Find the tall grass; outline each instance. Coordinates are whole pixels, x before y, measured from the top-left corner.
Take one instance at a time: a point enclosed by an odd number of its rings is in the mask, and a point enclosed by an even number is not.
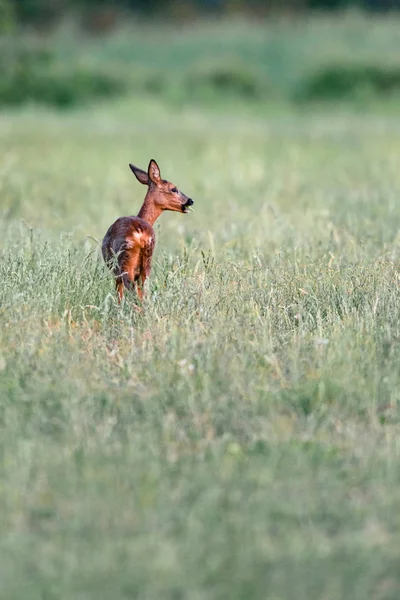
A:
[[[2,226],[0,272],[1,572],[3,598],[252,598],[396,598],[398,589],[399,505],[398,438],[400,306],[398,265],[399,179],[396,159],[399,147],[396,118],[341,116],[281,117],[266,121],[213,117],[190,111],[176,115],[157,105],[137,103],[78,112],[66,116],[28,111],[1,116],[1,168]],[[129,160],[143,166],[153,154],[162,167],[162,173],[196,199],[194,215],[163,214],[157,225],[158,244],[144,312],[136,312],[134,295],[118,308],[111,278],[101,261],[97,242],[114,218],[137,212],[144,190],[129,173]]]
[[[400,361],[399,224],[400,220],[399,119],[377,112],[361,115],[343,110],[276,114],[265,118],[251,105],[203,111],[192,105],[178,110],[154,98],[135,97],[62,114],[34,107],[0,113],[0,597],[8,600],[233,599],[351,600],[361,598],[397,600],[399,585],[399,443]],[[129,172],[129,161],[143,167],[154,156],[163,174],[196,201],[191,215],[163,214],[156,224],[157,245],[143,312],[137,312],[134,294],[118,307],[112,277],[101,260],[99,244],[107,228],[118,216],[137,213],[146,189]]]

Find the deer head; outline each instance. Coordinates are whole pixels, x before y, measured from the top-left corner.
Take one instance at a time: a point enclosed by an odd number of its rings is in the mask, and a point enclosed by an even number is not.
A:
[[[174,184],[161,178],[160,170],[156,161],[152,159],[149,163],[147,173],[134,165],[129,164],[131,170],[134,174],[138,181],[149,188],[146,196],[145,203],[152,202],[157,211],[169,210],[184,213],[189,212],[189,207],[194,204],[193,200],[180,191]]]

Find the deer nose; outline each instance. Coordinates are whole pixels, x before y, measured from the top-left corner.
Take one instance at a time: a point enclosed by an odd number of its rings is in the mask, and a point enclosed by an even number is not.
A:
[[[194,203],[194,201],[190,198],[189,197],[185,204],[187,206],[192,206]]]

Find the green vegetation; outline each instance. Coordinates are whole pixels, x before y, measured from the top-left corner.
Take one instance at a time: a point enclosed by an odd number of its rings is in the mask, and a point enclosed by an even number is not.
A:
[[[295,25],[286,21],[278,21],[268,25],[248,25],[246,21],[231,22],[224,25],[207,23],[180,27],[142,24],[136,28],[126,27],[106,37],[87,37],[74,25],[66,24],[45,40],[32,37],[22,43],[19,37],[7,38],[0,46],[0,106],[32,102],[66,107],[119,95],[156,98],[171,106],[185,106],[194,104],[213,107],[229,102],[246,104],[251,110],[264,111],[272,105],[346,101],[357,105],[389,100],[398,102],[400,89],[400,63],[396,60],[399,37],[397,20],[382,18],[372,22],[360,16],[350,16],[343,20],[311,19],[298,20]]]
[[[147,18],[160,17],[166,19],[174,19],[183,20],[201,15],[219,16],[239,13],[250,15],[259,15],[283,14],[287,12],[304,14],[310,10],[327,10],[332,11],[354,7],[358,9],[385,11],[398,7],[396,0],[271,0],[264,2],[257,0],[119,0],[100,2],[96,0],[30,0],[0,0],[0,15],[5,14],[12,25],[23,24],[29,24],[33,26],[52,27],[64,17],[73,14],[79,14],[87,28],[97,31],[103,31],[113,27],[118,19],[129,16],[139,16]],[[4,24],[0,22],[0,28]]]
[[[95,98],[106,98],[122,94],[125,90],[123,79],[117,77],[98,68],[82,68],[79,64],[73,65],[58,65],[54,60],[52,52],[41,43],[22,44],[19,39],[5,39],[0,46],[0,68],[2,75],[0,82],[0,104],[13,106],[28,102],[33,102],[61,107],[69,107],[76,104],[87,102]]]
[[[0,597],[9,600],[208,599],[351,600],[358,598],[397,600],[400,583],[400,472],[399,468],[400,336],[399,250],[400,192],[398,117],[369,109],[361,116],[348,109],[293,113],[283,110],[273,115],[235,101],[222,113],[223,99],[207,102],[207,108],[141,95],[62,112],[32,106],[0,112]],[[137,212],[145,190],[129,172],[129,161],[144,167],[152,156],[157,159],[164,175],[195,199],[195,212],[186,216],[166,212],[156,224],[158,240],[144,312],[136,312],[134,295],[118,308],[112,278],[100,259],[99,240],[116,217]],[[174,52],[189,74],[189,40],[196,51],[196,33],[181,33]],[[174,60],[161,37],[157,53],[148,41],[148,63],[163,71],[162,57],[172,67]],[[104,69],[113,62],[125,70],[116,38],[102,44]],[[365,37],[370,44],[379,26],[365,24]],[[323,40],[326,22],[307,25]],[[94,45],[75,49],[84,64]],[[249,48],[261,33],[257,28],[247,33]],[[245,30],[231,44],[244,45]],[[67,42],[59,37],[58,52]],[[126,72],[134,65],[127,57]]]
[[[368,97],[396,93],[400,91],[400,68],[383,68],[381,66],[368,65],[329,65],[324,67],[318,72],[309,77],[305,83],[303,88],[299,93],[299,98],[304,100],[319,99],[330,100],[335,99]]]

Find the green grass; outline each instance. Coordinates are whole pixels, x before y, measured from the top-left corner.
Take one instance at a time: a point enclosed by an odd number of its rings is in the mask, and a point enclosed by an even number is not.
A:
[[[61,66],[74,64],[99,70],[108,69],[130,83],[136,96],[145,91],[162,97],[165,102],[176,105],[186,104],[194,101],[198,104],[213,105],[221,98],[224,105],[233,98],[251,101],[252,109],[279,102],[298,102],[299,97],[325,100],[330,87],[325,86],[322,94],[316,94],[315,78],[335,67],[343,67],[356,75],[352,86],[347,83],[345,95],[339,81],[339,96],[333,84],[328,100],[335,102],[340,97],[363,104],[376,96],[387,98],[389,84],[399,96],[398,82],[400,67],[397,50],[400,42],[399,19],[394,16],[371,19],[363,14],[350,13],[339,18],[311,17],[250,22],[243,20],[220,22],[197,21],[184,27],[181,23],[166,26],[162,21],[158,26],[142,23],[134,27],[129,23],[108,38],[85,38],[70,24],[66,24],[53,41],[52,48]]]
[[[392,63],[396,60],[395,50],[400,40],[398,21],[394,16],[371,19],[360,14],[348,14],[346,18],[318,17],[259,21],[233,20],[225,22],[199,21],[183,26],[180,22],[175,26],[163,23],[146,25],[142,23],[133,28],[130,23],[109,37],[85,38],[70,24],[58,31],[52,47],[62,61],[69,63],[79,60],[81,64],[94,63],[101,66],[112,65],[124,68],[127,76],[135,69],[152,70],[178,74],[184,71],[191,71],[197,67],[221,61],[240,61],[259,69],[277,86],[293,83],[311,67],[334,61],[346,62],[358,59]]]
[[[251,115],[251,108],[205,111],[190,106],[179,111],[155,100],[135,98],[63,113],[29,108],[0,113],[0,598],[10,600],[157,600],[264,599],[273,600],[397,600],[400,583],[400,480],[399,457],[400,354],[399,225],[400,219],[399,118],[376,110],[360,115],[345,110]],[[108,226],[119,216],[138,212],[145,190],[130,173],[128,162],[145,167],[152,156],[159,162],[162,174],[195,199],[195,212],[185,216],[166,212],[156,224],[157,245],[143,313],[137,313],[133,294],[118,308],[112,278],[100,258],[99,244]]]
[[[51,35],[40,37],[24,32],[0,39],[0,106],[34,102],[66,109],[102,98],[106,100],[123,94],[137,98],[157,98],[170,107],[185,107],[193,105],[226,111],[228,106],[235,111],[238,105],[254,113],[263,114],[267,109],[291,106],[344,103],[365,111],[375,100],[397,111],[400,89],[400,64],[397,58],[399,42],[399,19],[394,16],[371,19],[361,15],[350,13],[337,19],[318,17],[258,21],[195,22],[187,25],[161,22],[155,24],[127,22],[108,36],[92,37],[84,34],[74,22],[66,22]]]

